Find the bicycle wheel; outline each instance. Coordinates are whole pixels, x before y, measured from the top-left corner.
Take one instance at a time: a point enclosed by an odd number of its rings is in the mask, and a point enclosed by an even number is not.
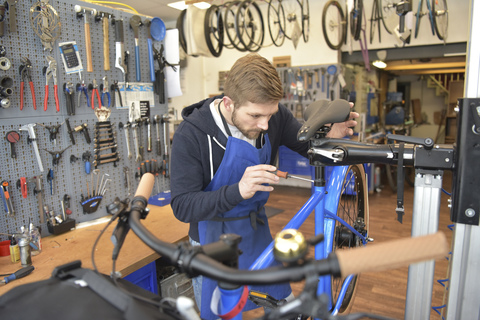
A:
[[[389,34],[393,34],[395,29],[399,24],[399,18],[397,14],[396,13],[396,5],[394,1],[395,0],[379,0],[381,5],[381,12],[383,19],[383,24],[386,30]]]
[[[432,0],[432,10],[434,19],[434,23],[437,36],[440,40],[446,41],[447,36],[448,24],[448,15],[447,0]]]
[[[302,9],[302,31],[304,42],[307,43],[309,39],[309,34],[310,28],[309,30],[310,25],[309,12],[309,4],[308,0],[296,0],[298,1]]]
[[[206,42],[208,48],[211,54],[215,57],[219,57],[221,53],[223,48],[224,30],[223,25],[223,21],[222,17],[218,13],[220,10],[218,6],[212,5],[207,11],[205,15],[204,26],[204,30]]]
[[[224,29],[228,39],[233,47],[241,52],[248,51],[241,43],[237,35],[235,28],[236,17],[237,9],[241,1],[234,1],[229,3],[225,10],[224,25]]]
[[[422,13],[422,8],[423,0],[420,0],[418,4],[417,11],[415,14],[416,19],[415,26],[415,38],[417,38],[419,30],[421,18],[423,14]]]
[[[365,173],[363,165],[351,165],[348,169],[343,181],[341,193],[337,211],[337,216],[353,227],[360,233],[366,236],[369,223],[369,219],[367,203],[368,201],[367,194],[368,190],[366,186]],[[358,237],[346,227],[337,221],[335,225],[333,247],[333,252],[340,250],[347,250],[351,248],[363,246],[361,239]],[[339,309],[339,313],[346,313],[352,306],[359,276],[355,275],[349,285],[347,291]],[[332,278],[331,285],[333,306],[337,303],[340,291],[346,278]]]
[[[262,46],[264,38],[264,26],[263,19],[259,6],[252,0],[246,0],[239,6],[236,15],[235,28],[237,36],[244,47],[251,52],[258,52]]]
[[[374,0],[373,3],[370,22],[370,44],[372,44],[374,38],[375,32],[375,28],[378,28],[378,31],[379,43],[381,43],[381,25],[383,18],[381,14],[381,12],[379,8],[379,1],[381,0]]]
[[[275,46],[279,47],[284,44],[285,38],[284,30],[285,26],[285,14],[281,2],[278,2],[278,6],[276,9],[273,4],[274,0],[269,1],[268,9],[267,18],[269,29],[269,33],[273,43]]]
[[[322,18],[322,27],[324,36],[328,46],[333,50],[337,50],[341,47],[344,40],[346,36],[346,22],[344,14],[339,2],[335,0],[331,0],[326,3],[323,9]]]
[[[353,35],[354,40],[359,40],[362,26],[362,20],[363,4],[363,0],[354,0],[354,4],[350,11],[349,15],[350,19],[350,30],[352,37]]]
[[[286,22],[284,30],[286,38],[294,41],[298,40],[301,35],[302,31],[301,20],[302,14],[302,10],[299,0],[279,0],[279,1],[283,7],[285,12]]]
[[[182,10],[176,22],[176,27],[179,31],[179,41],[181,48],[185,51],[183,52],[187,53],[187,48],[185,36],[184,31],[183,25],[184,27],[184,22],[186,11],[186,9],[185,9],[183,10]]]

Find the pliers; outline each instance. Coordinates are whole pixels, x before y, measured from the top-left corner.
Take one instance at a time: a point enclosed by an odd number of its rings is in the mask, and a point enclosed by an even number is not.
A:
[[[108,99],[108,103],[107,107],[110,107],[111,105],[111,98],[109,90],[108,79],[106,75],[103,79],[103,86],[101,86],[102,93],[101,96],[101,100],[102,106],[106,106],[105,104],[104,97],[106,96]]]
[[[114,93],[114,97],[113,102],[114,100],[113,104],[116,105],[115,103],[115,99],[116,95],[115,93],[119,93],[118,94],[120,105],[120,107],[123,106],[122,98],[121,96],[120,89],[118,83],[118,81],[114,81],[114,84],[111,85],[111,89]]]
[[[71,116],[71,115],[75,115],[75,105],[74,96],[73,83],[72,83],[68,81],[68,82],[63,85],[63,87],[65,95],[66,100],[67,114]]]
[[[48,104],[49,90],[49,82],[52,77],[53,77],[54,87],[54,95],[56,107],[56,111],[59,112],[60,110],[59,100],[58,96],[57,75],[57,63],[55,59],[51,56],[47,56],[46,59],[47,58],[49,64],[45,71],[46,82],[45,87],[44,109],[44,111],[47,111]]]
[[[91,105],[92,109],[94,109],[94,99],[96,94],[98,102],[99,107],[103,106],[102,105],[102,101],[100,97],[99,91],[98,90],[98,86],[96,80],[97,79],[93,79],[93,84],[91,88],[92,88]]]
[[[80,93],[78,93],[78,98],[77,105],[80,106],[80,102],[82,94],[81,93],[83,92],[85,96],[86,100],[87,106],[90,106],[90,103],[88,95],[88,90],[86,85],[82,79],[82,83],[77,83],[76,87],[76,91]]]
[[[20,110],[23,110],[24,102],[23,104],[24,90],[24,83],[26,79],[29,83],[30,89],[32,97],[34,110],[36,110],[36,101],[34,89],[34,85],[32,80],[31,73],[32,66],[31,62],[28,58],[22,57],[21,56],[21,60],[23,64],[19,67],[19,71],[21,76],[20,89]]]

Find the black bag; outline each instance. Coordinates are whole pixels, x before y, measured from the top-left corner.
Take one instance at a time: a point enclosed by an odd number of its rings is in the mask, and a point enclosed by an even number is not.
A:
[[[128,320],[149,319],[160,319],[164,320],[183,319],[174,309],[167,304],[162,304],[162,308],[158,306],[161,297],[122,279],[117,280],[119,287],[123,288],[126,292],[119,289],[110,278],[88,269],[81,268],[81,261],[77,261],[58,267],[52,273],[52,277],[46,280],[27,284],[16,287],[0,297],[0,313],[3,319],[65,319],[70,320],[83,319],[124,319]],[[158,303],[156,305],[132,297],[133,294]]]

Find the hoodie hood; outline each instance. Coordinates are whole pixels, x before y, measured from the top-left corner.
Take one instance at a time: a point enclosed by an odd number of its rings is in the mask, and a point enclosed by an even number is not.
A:
[[[210,105],[214,100],[219,99],[223,97],[222,95],[206,99],[199,102],[191,105],[183,109],[181,114],[183,119],[187,122],[191,124],[196,127],[203,132],[211,136],[215,136],[219,130],[214,120],[210,110]]]

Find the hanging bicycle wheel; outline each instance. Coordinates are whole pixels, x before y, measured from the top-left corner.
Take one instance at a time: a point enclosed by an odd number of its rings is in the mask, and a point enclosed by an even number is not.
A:
[[[181,48],[185,51],[183,52],[187,53],[187,48],[185,36],[184,31],[184,21],[186,13],[186,9],[182,10],[176,22],[176,27],[179,31],[179,41]]]
[[[383,24],[386,30],[389,34],[393,34],[395,29],[399,24],[399,17],[396,12],[396,3],[392,0],[379,0],[381,5],[382,14],[383,20]]]
[[[335,0],[331,0],[326,3],[323,9],[322,18],[322,27],[325,40],[327,44],[331,49],[335,50],[339,50],[346,36],[346,22],[344,14],[339,2]]]
[[[228,2],[225,11],[225,15],[223,20],[225,33],[229,41],[234,48],[242,52],[247,51],[246,47],[242,45],[235,29],[236,17],[237,10],[241,2],[239,1]]]
[[[370,22],[370,44],[372,44],[375,34],[375,29],[377,29],[378,33],[379,43],[381,43],[381,24],[383,20],[381,13],[379,2],[381,0],[374,0],[373,3]]]
[[[235,29],[240,42],[248,51],[255,52],[259,51],[262,46],[264,39],[264,24],[262,15],[259,6],[252,0],[245,0],[239,6],[236,14]]]
[[[353,8],[351,8],[349,15],[350,26],[350,30],[351,34],[354,39],[355,40],[359,40],[362,27],[362,20],[363,4],[363,0],[354,0],[353,3]]]
[[[297,0],[299,3],[302,9],[302,31],[304,42],[307,43],[309,39],[310,24],[309,13],[309,4],[308,0]]]
[[[420,24],[421,19],[423,14],[422,13],[422,8],[423,0],[420,0],[418,4],[417,12],[415,14],[415,19],[416,17],[415,24],[415,31],[414,35],[416,39],[417,38],[419,30]]]
[[[285,40],[285,36],[284,31],[286,21],[285,18],[285,13],[281,2],[277,1],[276,5],[274,4],[275,0],[270,0],[268,7],[267,18],[269,29],[269,33],[272,41],[275,46],[279,47],[283,44]]]
[[[367,204],[368,200],[367,195],[368,190],[366,186],[365,173],[363,165],[351,165],[348,169],[344,179],[337,211],[337,216],[353,227],[360,233],[367,236],[369,221],[368,209]],[[355,247],[363,246],[361,239],[355,235],[352,231],[337,221],[334,229],[333,252],[340,250],[348,250]],[[359,276],[355,275],[347,288],[346,293],[339,309],[339,313],[347,313],[352,306]],[[336,305],[345,278],[332,278],[331,284],[332,296],[332,304]]]
[[[220,10],[218,6],[212,5],[207,11],[205,15],[204,26],[204,30],[206,42],[208,48],[211,54],[215,57],[219,57],[222,51],[223,47],[224,32],[223,23],[223,18],[218,14]]]
[[[290,40],[298,40],[298,38],[302,36],[302,8],[298,0],[279,0],[284,9],[286,20],[285,29],[284,27],[285,36]]]
[[[437,36],[440,40],[446,41],[447,37],[448,25],[448,15],[447,0],[432,0],[432,10],[434,19],[434,23]]]

